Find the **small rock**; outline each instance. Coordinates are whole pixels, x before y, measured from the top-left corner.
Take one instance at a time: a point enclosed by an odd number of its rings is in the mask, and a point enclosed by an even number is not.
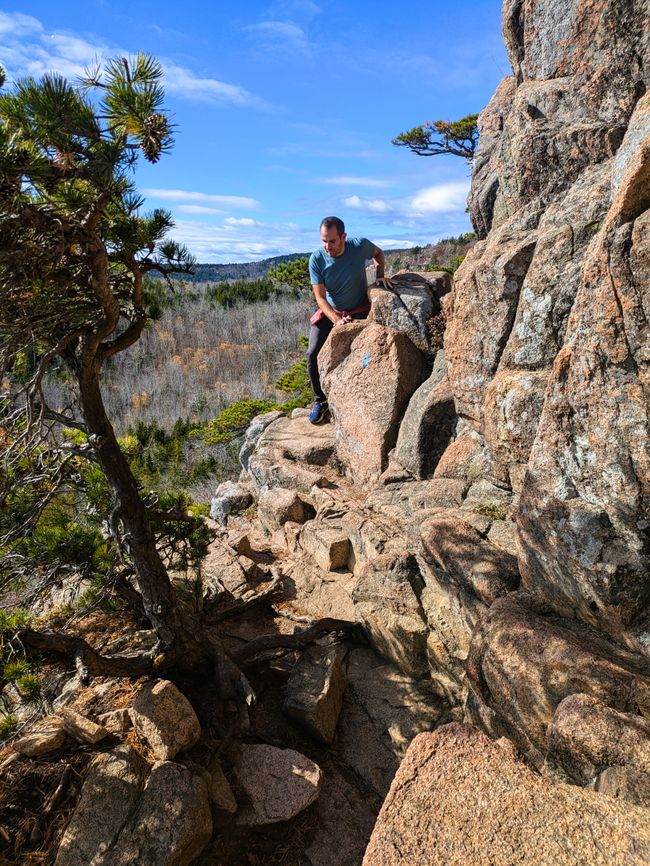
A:
[[[99,725],[73,710],[68,709],[61,712],[64,727],[66,732],[79,743],[87,743],[94,744],[99,742],[105,738],[109,733],[107,729],[101,725]]]
[[[249,533],[238,530],[228,533],[228,544],[240,555],[251,557],[253,549],[251,545]]]
[[[141,794],[144,766],[134,749],[122,744],[112,752],[99,754],[93,760],[87,773],[77,805],[65,832],[58,851],[55,866],[102,866],[107,862],[106,855],[115,842],[134,809]]]
[[[132,727],[131,719],[128,708],[123,708],[101,714],[98,718],[100,723],[109,733],[118,734],[124,733]]]
[[[81,682],[78,674],[76,674],[64,682],[59,693],[52,704],[54,710],[57,710],[69,703],[81,687]]]
[[[513,521],[497,519],[493,521],[487,536],[487,540],[491,543],[503,549],[513,556],[517,556],[516,535],[516,525]]]
[[[296,491],[280,487],[274,487],[260,495],[258,502],[258,516],[262,524],[270,534],[289,521],[297,523],[304,523],[313,512],[312,508],[300,497]]]
[[[121,835],[115,848],[100,866],[158,866],[187,866],[195,860],[209,842],[213,829],[207,784],[200,775],[189,768],[170,761],[154,764],[132,821]]]
[[[237,811],[238,805],[229,783],[218,760],[215,758],[212,762],[209,768],[209,774],[210,778],[209,789],[211,800],[215,808],[219,809],[228,813],[233,814]]]
[[[369,294],[372,304],[372,310],[369,316],[369,320],[405,333],[417,348],[430,358],[436,350],[432,343],[432,336],[428,324],[431,318],[440,312],[440,304],[426,275],[414,273],[396,274],[392,279],[392,290],[387,290],[375,285],[369,286]]]
[[[200,724],[189,701],[170,681],[158,680],[143,687],[138,694],[130,710],[131,719],[136,730],[149,744],[157,760],[170,760],[179,752],[196,744],[201,736]]]
[[[618,712],[586,694],[572,694],[564,699],[557,708],[552,723],[547,730],[547,742],[551,758],[558,762],[576,781],[587,782],[608,766],[628,765],[650,774],[650,722],[640,716],[629,713]]]
[[[253,499],[249,490],[242,485],[232,481],[226,481],[219,485],[211,502],[210,516],[221,525],[225,525],[230,514],[236,513],[242,511],[253,503]]]
[[[274,533],[271,540],[271,545],[284,548],[290,553],[295,554],[299,548],[299,540],[301,529],[301,524],[291,521],[287,521],[281,528]]]
[[[245,826],[261,826],[288,820],[301,812],[317,799],[320,789],[322,774],[319,766],[297,751],[260,744],[244,744],[234,769],[238,781],[249,799],[249,804],[241,808],[236,822]]]
[[[338,530],[327,527],[320,524],[308,523],[301,534],[300,543],[304,550],[312,556],[319,567],[325,571],[334,571],[348,568],[351,552],[351,546],[349,538],[345,536]]]
[[[15,751],[25,756],[35,758],[59,748],[65,741],[66,733],[62,719],[55,716],[49,716],[40,722],[26,734],[13,743]]]
[[[633,804],[650,808],[650,773],[628,766],[622,767],[609,767],[597,776],[592,785],[593,790],[629,802]]]
[[[283,709],[291,717],[299,721],[320,742],[329,744],[333,741],[339,715],[341,710],[346,682],[346,675],[344,663],[346,652],[344,648],[339,646],[322,647],[315,645],[308,649],[294,667],[288,682]]]
[[[238,555],[237,560],[247,580],[253,580],[257,575],[258,571],[258,567],[256,562],[247,556]]]

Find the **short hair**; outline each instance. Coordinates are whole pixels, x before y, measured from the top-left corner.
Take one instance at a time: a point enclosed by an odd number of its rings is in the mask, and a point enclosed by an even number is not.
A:
[[[336,229],[339,236],[345,233],[345,226],[343,221],[339,218],[335,216],[328,216],[321,221],[320,228],[324,227],[328,230],[332,228]]]

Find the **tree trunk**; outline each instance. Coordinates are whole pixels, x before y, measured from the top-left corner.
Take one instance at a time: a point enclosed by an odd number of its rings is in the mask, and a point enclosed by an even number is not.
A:
[[[113,499],[113,514],[123,525],[123,539],[131,556],[144,609],[167,652],[178,653],[189,638],[183,627],[170,578],[157,549],[155,536],[152,529],[133,474],[119,445],[112,426],[106,414],[100,389],[98,375],[95,370],[80,369],[77,374],[82,414],[98,461],[110,487]]]

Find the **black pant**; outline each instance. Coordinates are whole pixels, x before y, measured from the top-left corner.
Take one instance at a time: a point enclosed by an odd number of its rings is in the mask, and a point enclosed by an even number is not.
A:
[[[307,354],[306,352],[308,373],[315,399],[324,402],[327,398],[323,391],[321,386],[318,365],[318,355],[332,330],[334,326],[330,319],[324,316],[317,323],[312,325],[310,330]],[[367,318],[367,314],[357,314],[352,316],[353,320],[358,320]]]

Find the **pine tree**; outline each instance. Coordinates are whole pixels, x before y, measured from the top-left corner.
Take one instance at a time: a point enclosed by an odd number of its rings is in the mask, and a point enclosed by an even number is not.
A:
[[[432,155],[449,154],[462,157],[471,163],[478,143],[478,115],[473,114],[452,122],[439,120],[432,122],[428,121],[421,125],[398,135],[392,142],[395,146],[405,146],[418,155],[428,156]]]
[[[233,698],[240,715],[251,698],[250,686],[223,648],[214,627],[219,617],[180,604],[158,548],[153,515],[149,512],[105,410],[100,387],[101,366],[136,342],[150,317],[144,279],[147,274],[190,273],[194,262],[186,250],[166,237],[173,224],[168,211],[142,212],[143,201],[134,188],[133,171],[140,155],[153,164],[172,146],[172,128],[163,106],[162,69],[155,59],[142,54],[133,59],[118,58],[90,72],[75,86],[56,74],[18,82],[10,92],[0,92],[0,380],[6,390],[0,397],[0,439],[3,449],[0,513],[19,483],[31,483],[38,495],[26,499],[25,526],[61,483],[69,457],[97,464],[106,479],[112,500],[107,520],[112,535],[133,566],[142,607],[160,639],[157,658],[104,658],[76,635],[20,629],[19,638],[26,651],[72,655],[83,676],[158,673],[179,667],[196,671],[209,667],[224,698]],[[299,635],[262,637],[246,646],[237,658],[249,661],[279,645],[296,649],[341,624],[325,620]],[[68,408],[50,407],[42,384],[53,364],[63,367],[74,387],[74,399]],[[62,427],[79,431],[78,441],[58,437]],[[163,515],[182,522],[188,515]],[[269,594],[277,588],[278,578],[266,589]]]
[[[155,532],[105,410],[99,384],[103,363],[136,342],[149,318],[142,279],[148,273],[190,272],[193,262],[186,249],[165,238],[173,224],[169,213],[159,209],[142,215],[143,200],[135,191],[132,174],[140,154],[153,164],[172,146],[172,129],[163,108],[162,69],[155,59],[142,54],[133,59],[119,58],[89,73],[76,87],[57,75],[19,81],[10,92],[0,93],[0,372],[6,383],[17,360],[27,354],[31,361],[31,374],[19,392],[5,394],[3,425],[9,441],[4,457],[5,479],[17,479],[7,468],[23,460],[25,454],[46,444],[51,459],[58,427],[77,428],[88,438],[78,453],[100,465],[112,493],[111,529],[132,560],[145,610],[167,651],[174,651],[182,627],[168,574],[157,550]],[[59,412],[49,405],[43,389],[43,378],[54,362],[64,366],[73,383],[78,405]],[[68,442],[58,453],[72,450]]]

